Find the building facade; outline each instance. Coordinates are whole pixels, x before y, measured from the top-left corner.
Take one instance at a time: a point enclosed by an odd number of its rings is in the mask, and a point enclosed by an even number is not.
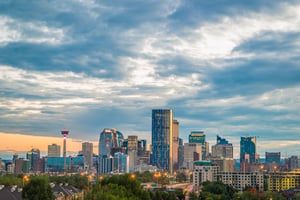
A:
[[[199,190],[202,185],[203,182],[208,181],[213,182],[217,181],[217,175],[219,171],[218,166],[217,166],[210,161],[196,161],[194,162],[193,179],[193,189],[195,190]]]
[[[200,143],[185,143],[184,146],[184,156],[183,167],[184,167],[191,171],[192,170],[193,170],[195,160],[196,161],[202,160],[202,144]]]
[[[173,111],[168,109],[155,109],[157,110],[152,110],[152,159],[151,161],[152,165],[157,166],[159,169],[168,171],[173,172]]]
[[[87,169],[91,169],[93,166],[93,143],[85,142],[83,143],[82,144],[82,152],[84,159],[85,166],[87,166]]]
[[[175,118],[173,121],[173,169],[175,170],[179,169],[178,160],[178,145],[179,129],[179,123]]]
[[[219,158],[233,158],[233,145],[226,140],[225,138],[221,138],[220,136],[217,136],[217,144],[212,146],[212,157]]]
[[[281,154],[280,152],[265,152],[265,162],[268,164],[278,164],[278,165],[280,164]]]
[[[249,187],[256,190],[257,191],[263,191],[264,189],[264,177],[263,173],[255,172],[250,173],[236,172],[219,172],[217,175],[217,180],[223,182],[224,184],[232,186],[234,188],[240,192],[241,192],[247,187]]]
[[[60,145],[54,144],[50,145],[48,145],[48,157],[60,157],[61,153],[61,150]]]
[[[205,131],[192,131],[190,135],[189,136],[189,143],[200,143],[202,146],[202,160],[205,160],[208,155],[209,151],[209,145],[207,141],[206,143],[206,136],[204,132]]]

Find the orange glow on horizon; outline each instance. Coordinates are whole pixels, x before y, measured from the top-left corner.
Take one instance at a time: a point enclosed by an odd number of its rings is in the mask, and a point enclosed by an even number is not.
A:
[[[0,150],[3,151],[28,151],[34,148],[47,152],[48,148],[48,145],[55,144],[60,145],[62,150],[63,146],[63,137],[38,136],[8,133],[0,133]],[[69,138],[67,138],[67,152],[77,152],[82,150],[82,143],[87,141]],[[93,143],[94,151],[95,152],[97,152],[98,146],[98,142],[90,142]]]

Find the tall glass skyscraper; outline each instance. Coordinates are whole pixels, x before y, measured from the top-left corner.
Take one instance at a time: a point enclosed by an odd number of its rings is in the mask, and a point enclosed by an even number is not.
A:
[[[240,162],[246,162],[250,164],[253,164],[257,162],[256,145],[256,137],[241,137],[240,146]]]
[[[156,166],[161,169],[164,170],[170,171],[172,174],[173,170],[173,111],[169,109],[155,109],[153,110],[152,111],[152,165]]]

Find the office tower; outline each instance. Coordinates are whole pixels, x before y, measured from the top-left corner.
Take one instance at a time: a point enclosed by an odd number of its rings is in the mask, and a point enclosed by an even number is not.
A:
[[[183,167],[184,157],[184,151],[183,140],[182,138],[178,138],[178,167],[179,169]]]
[[[193,166],[194,161],[197,161],[202,160],[202,144],[200,143],[185,143],[184,146],[184,157],[183,166],[190,170],[193,170],[194,164]]]
[[[169,171],[169,172],[173,173],[173,112],[172,110],[164,109],[154,109],[156,110],[152,110],[152,165],[156,166],[160,169]]]
[[[48,157],[60,157],[60,145],[54,144],[50,145],[48,145]]]
[[[125,147],[123,147],[123,143],[124,139],[123,134],[115,129],[113,129],[105,128],[100,134],[99,140],[99,144],[98,149],[99,155],[98,160],[99,158],[98,165],[98,173],[107,173],[111,171],[108,171],[113,169],[112,163],[113,165],[113,156],[118,152],[124,153],[125,151]]]
[[[28,161],[29,159],[30,170],[33,171],[34,171],[35,168],[36,170],[37,165],[36,167],[37,163],[36,165],[36,160],[40,159],[40,150],[38,149],[33,149],[29,151],[28,150],[26,157]]]
[[[137,165],[138,161],[137,151],[135,150],[130,150],[132,151],[128,151],[129,162],[128,166],[129,170],[129,172],[134,172],[134,167]]]
[[[128,146],[127,144],[128,151],[134,151],[132,150],[138,151],[138,142],[139,144],[138,140],[138,136],[128,136],[127,142],[128,140]]]
[[[16,162],[14,161],[18,159],[18,154],[15,153],[13,156],[13,159],[12,160],[14,164]]]
[[[189,136],[189,143],[200,143],[202,146],[202,160],[205,160],[208,155],[209,151],[209,145],[205,138],[206,138],[204,131],[192,131],[190,135]]]
[[[144,140],[138,140],[138,156],[142,156],[146,150],[147,144],[146,140],[142,139]]]
[[[66,142],[67,136],[69,133],[69,131],[65,129],[61,131],[61,135],[62,134],[64,139],[63,140],[63,151],[64,165],[64,172],[68,171],[67,170],[66,155]]]
[[[23,170],[22,168],[23,173],[29,173],[30,171],[30,161],[26,159],[24,159],[23,162]]]
[[[23,159],[16,159],[15,162],[15,174],[22,174],[23,172]]]
[[[220,136],[217,136],[217,144],[212,146],[212,157],[219,158],[233,158],[233,145],[226,140],[225,138],[221,138]]]
[[[125,149],[121,146],[123,146],[123,141],[124,139],[123,134],[115,129],[113,129],[105,128],[100,134],[99,142],[99,146],[98,150],[99,152],[99,156],[103,156],[106,155],[107,157],[112,156],[113,156],[115,152],[119,151],[123,151]]]
[[[178,144],[179,128],[179,123],[175,118],[173,121],[173,168],[174,170],[178,170],[179,169],[178,164]]]
[[[129,173],[129,160],[127,155],[123,153],[119,152],[115,153],[113,160],[113,167],[114,165],[113,171],[116,173]]]
[[[278,165],[280,164],[280,160],[281,154],[280,152],[265,152],[265,163],[270,164],[278,164]]]
[[[256,137],[241,137],[240,146],[240,163],[244,162],[248,162],[249,164],[253,164],[258,163],[256,149]]]
[[[287,169],[290,170],[288,171],[293,170],[299,167],[299,161],[298,156],[292,156],[290,157],[286,159],[285,158],[285,163],[287,167]]]
[[[84,159],[85,166],[88,166],[88,169],[91,169],[93,166],[93,144],[88,142],[84,142],[83,144],[82,142],[82,152]]]

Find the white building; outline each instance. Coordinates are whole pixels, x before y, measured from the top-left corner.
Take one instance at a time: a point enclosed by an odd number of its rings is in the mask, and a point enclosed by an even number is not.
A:
[[[220,181],[227,185],[229,185],[241,192],[246,188],[244,187],[250,187],[258,191],[263,191],[264,187],[264,178],[263,173],[257,172],[250,173],[236,172],[220,172],[218,166],[210,161],[197,161],[194,163],[193,178],[193,189],[195,190],[199,190],[203,182],[208,181],[214,182],[216,181]]]
[[[240,172],[219,172],[217,175],[217,179],[227,185],[229,185],[241,192],[246,188],[244,187],[250,187],[257,190],[258,191],[263,191],[264,187],[264,178],[263,173],[259,172],[246,173]]]
[[[212,161],[196,161],[194,162],[193,179],[193,186],[194,190],[198,190],[202,184],[203,182],[208,181],[214,182],[217,181],[217,176],[219,169],[219,167],[211,162]]]

